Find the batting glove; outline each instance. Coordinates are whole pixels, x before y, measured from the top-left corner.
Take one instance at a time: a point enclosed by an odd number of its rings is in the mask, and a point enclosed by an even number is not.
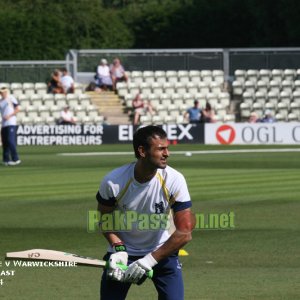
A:
[[[111,254],[110,258],[109,259],[109,263],[107,271],[107,275],[110,279],[118,281],[123,281],[125,272],[118,266],[118,264],[122,264],[126,266],[127,266],[128,258],[128,253],[126,252],[126,248],[124,245],[120,246],[119,245],[114,247],[115,251],[118,251],[115,253]]]
[[[146,272],[151,271],[153,267],[157,264],[157,262],[150,253],[144,257],[136,261],[129,265],[127,270],[125,272],[124,277],[124,281],[127,282],[134,283],[138,284],[143,278],[146,273]]]

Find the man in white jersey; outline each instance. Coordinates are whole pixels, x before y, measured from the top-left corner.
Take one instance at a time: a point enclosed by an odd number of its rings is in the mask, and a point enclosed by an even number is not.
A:
[[[106,59],[101,59],[101,61],[97,68],[96,79],[97,77],[97,86],[102,89],[105,90],[110,89],[108,90],[112,90],[112,80],[109,66]]]
[[[146,126],[136,131],[133,138],[133,145],[137,161],[123,166],[114,170],[103,179],[96,197],[98,201],[98,209],[102,220],[107,220],[106,216],[111,215],[111,220],[116,220],[113,227],[109,230],[105,230],[107,224],[99,222],[100,227],[109,244],[108,251],[104,258],[109,261],[109,267],[103,274],[101,284],[101,300],[113,299],[118,300],[125,299],[131,283],[141,284],[146,278],[145,274],[153,270],[152,280],[158,292],[158,298],[166,300],[184,300],[184,293],[181,266],[178,260],[178,250],[192,239],[191,233],[195,224],[195,219],[191,211],[191,201],[186,182],[182,174],[167,165],[167,160],[169,156],[168,143],[166,132],[158,126]],[[118,267],[118,263],[129,266],[125,272]],[[120,222],[124,221],[123,228]]]
[[[72,93],[74,93],[75,89],[74,85],[74,81],[72,77],[69,74],[67,69],[66,68],[62,68],[62,75],[60,80],[65,94]]]
[[[0,101],[0,108],[2,119],[1,137],[2,141],[3,153],[3,164],[7,166],[11,165],[16,165],[21,163],[17,151],[17,144],[16,135],[17,131],[16,120],[16,115],[19,111],[19,104],[15,97],[9,94],[9,90],[5,87],[0,89],[1,100]]]

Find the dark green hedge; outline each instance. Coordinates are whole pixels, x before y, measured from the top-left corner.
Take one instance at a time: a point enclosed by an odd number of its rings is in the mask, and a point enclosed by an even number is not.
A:
[[[0,51],[0,60],[11,60],[64,59],[66,52],[70,49],[163,48],[200,48],[223,47],[283,47],[300,46],[300,23],[298,19],[300,14],[300,1],[296,0],[101,0],[0,0],[0,30],[1,34]]]

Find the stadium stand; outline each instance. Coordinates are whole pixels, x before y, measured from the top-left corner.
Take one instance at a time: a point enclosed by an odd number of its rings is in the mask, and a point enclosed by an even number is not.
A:
[[[18,114],[18,123],[23,125],[28,124],[32,125],[41,124],[55,125],[60,116],[60,112],[66,105],[70,106],[70,109],[75,112],[75,115],[79,123],[99,124],[103,122],[103,117],[91,100],[91,96],[87,94],[84,94],[84,86],[79,83],[75,83],[75,93],[66,95],[62,94],[47,94],[47,87],[46,83],[39,82],[35,83],[31,82],[20,83],[16,82],[10,83],[0,83],[0,86],[9,88],[11,93],[17,98],[20,104],[21,110]]]
[[[247,121],[252,111],[256,112],[260,118],[267,109],[271,111],[278,121],[284,121],[291,122],[300,121],[300,69],[263,69],[257,70],[253,69],[245,70],[239,69],[234,71],[234,79],[231,86],[232,93],[228,92],[225,86],[224,72],[220,70],[182,70],[176,71],[172,70],[164,71],[135,71],[129,72],[129,83],[121,82],[117,83],[117,95],[127,111],[132,111],[132,98],[140,91],[145,99],[149,100],[156,110],[156,114],[152,116],[147,114],[143,115],[140,120],[141,124],[150,124],[188,122],[181,117],[187,109],[192,106],[195,99],[199,100],[200,107],[204,107],[207,100],[211,104],[216,113],[216,119],[221,122]],[[84,84],[75,83],[75,93],[66,95],[62,94],[47,94],[47,85],[42,82],[10,82],[2,82],[0,86],[9,88],[19,101],[23,111],[18,116],[18,124],[55,124],[63,107],[69,105],[79,123],[97,124],[103,122],[103,117],[91,99],[91,95],[84,92]],[[232,99],[240,99],[238,119],[233,111]]]
[[[267,109],[271,110],[277,121],[285,121],[289,122],[296,121],[300,121],[300,112],[298,103],[300,103],[300,69],[267,69],[255,70],[251,69],[247,70],[239,70],[234,71],[234,80],[232,83],[233,97],[240,100],[240,113],[241,121],[246,121],[249,117],[251,112],[257,112],[259,117],[262,117],[263,112]]]
[[[210,102],[217,115],[217,119],[221,122],[231,122],[236,119],[230,108],[230,94],[224,88],[224,74],[223,70],[169,70],[167,71],[154,71],[132,72],[129,77],[129,80],[127,84],[123,82],[117,84],[117,94],[123,102],[126,109],[131,110],[133,105],[131,103],[134,96],[140,91],[144,99],[149,100],[158,113],[154,115],[142,115],[140,119],[141,124],[150,124],[187,122],[182,117],[187,108],[193,105],[195,99],[199,100],[201,107],[205,106],[206,101]],[[137,75],[139,79],[136,79]]]

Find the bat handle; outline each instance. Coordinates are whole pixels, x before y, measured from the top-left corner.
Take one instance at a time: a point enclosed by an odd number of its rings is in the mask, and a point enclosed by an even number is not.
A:
[[[128,268],[128,266],[121,263],[117,263],[117,265],[121,270],[126,271]],[[149,270],[151,271],[147,271],[146,276],[147,274],[147,277],[151,279],[153,276],[153,270]],[[108,261],[106,267],[110,266],[109,265]]]

